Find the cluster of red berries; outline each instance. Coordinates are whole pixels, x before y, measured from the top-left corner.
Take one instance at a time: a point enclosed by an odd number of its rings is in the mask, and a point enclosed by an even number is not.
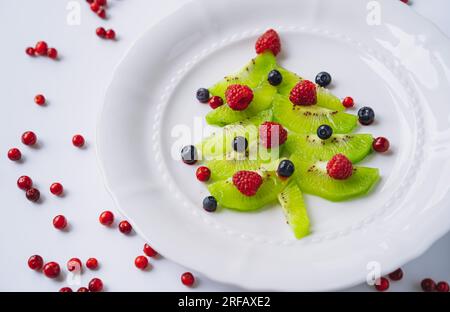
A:
[[[104,30],[106,29],[102,27],[98,27],[96,30],[96,32],[97,36],[101,38],[113,40],[116,38],[116,34],[114,30],[112,29]]]
[[[47,43],[44,41],[40,41],[36,43],[35,47],[27,47],[26,49],[26,53],[30,56],[46,56],[52,59],[57,59],[58,55],[58,51],[54,48],[49,48]]]
[[[45,263],[43,259],[40,255],[32,255],[28,260],[28,265],[30,269],[40,272],[43,272],[46,277],[53,279],[59,278],[61,272],[61,268],[59,264],[53,261]],[[92,278],[87,287],[82,287],[78,289],[78,292],[98,292],[102,291],[103,287],[103,283],[101,279],[97,278]],[[71,258],[67,263],[67,268],[69,272],[77,272],[81,273],[82,269],[82,261],[78,258]],[[98,263],[97,259],[93,258],[89,258],[86,262],[86,267],[93,270],[98,267]],[[64,287],[60,289],[60,292],[74,292],[70,287]]]
[[[99,221],[102,225],[107,226],[111,226],[114,222],[114,214],[110,211],[104,211],[100,214],[99,219]],[[119,231],[124,234],[128,234],[132,231],[132,227],[130,223],[128,221],[124,220],[118,224]]]
[[[421,287],[424,292],[435,292],[433,291],[442,292],[449,292],[449,285],[446,281],[441,281],[436,284],[436,282],[430,278],[426,278],[421,281]],[[376,290],[381,291],[385,291],[389,289],[390,285],[389,279],[394,281],[400,281],[403,277],[403,272],[401,268],[400,268],[389,274],[388,275],[389,278],[383,277],[379,278],[375,284]]]
[[[425,278],[427,279],[423,279],[421,283],[421,287],[424,292],[435,292],[433,291],[442,292],[449,292],[450,288],[448,283],[444,281],[441,281],[437,283],[432,279],[430,278]]]
[[[106,17],[107,0],[86,0],[90,5],[90,7],[91,11],[95,13],[98,16],[103,19],[107,18]]]

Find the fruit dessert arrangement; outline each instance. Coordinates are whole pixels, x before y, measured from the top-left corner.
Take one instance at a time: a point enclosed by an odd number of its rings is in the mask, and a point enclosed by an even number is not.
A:
[[[197,180],[208,182],[208,190],[212,194],[203,200],[203,208],[209,212],[215,211],[217,206],[242,211],[253,211],[277,201],[281,204],[288,223],[298,239],[310,234],[310,222],[302,193],[319,196],[331,201],[343,201],[369,193],[380,178],[378,169],[354,165],[366,157],[371,151],[384,152],[389,149],[389,142],[385,137],[374,138],[369,134],[358,134],[352,133],[358,124],[369,125],[374,121],[374,111],[368,107],[359,108],[358,116],[344,112],[355,104],[349,96],[342,101],[325,88],[331,83],[331,75],[323,71],[317,75],[314,83],[280,66],[275,58],[281,50],[280,38],[276,31],[270,29],[259,37],[255,45],[257,56],[235,75],[228,76],[208,89],[200,88],[195,96],[202,103],[208,103],[213,110],[206,115],[207,124],[224,127],[198,144],[182,147],[181,158],[187,164],[195,164],[200,159],[205,163],[196,169]]]

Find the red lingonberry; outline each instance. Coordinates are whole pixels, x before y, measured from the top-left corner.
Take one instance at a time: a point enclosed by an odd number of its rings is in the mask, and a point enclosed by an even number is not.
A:
[[[188,286],[192,286],[194,284],[195,280],[195,279],[192,273],[188,272],[186,272],[181,275],[181,281],[184,285]]]
[[[342,102],[343,106],[347,108],[353,107],[354,105],[354,101],[352,97],[345,97]]]
[[[37,255],[32,255],[28,260],[28,265],[30,269],[38,271],[43,268],[43,259],[41,256]]]
[[[149,262],[148,261],[147,257],[143,256],[137,256],[135,259],[135,266],[140,269],[143,270],[147,268]]]
[[[198,180],[203,182],[208,181],[211,175],[211,172],[209,168],[205,166],[201,166],[197,168],[196,172],[196,176]]]
[[[9,148],[7,155],[9,159],[13,161],[17,161],[21,159],[21,153],[19,149],[17,148],[11,148],[10,150]]]

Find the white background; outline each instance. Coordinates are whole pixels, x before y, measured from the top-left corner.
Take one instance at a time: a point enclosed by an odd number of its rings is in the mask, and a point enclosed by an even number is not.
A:
[[[30,255],[39,254],[49,261],[58,261],[63,267],[70,257],[79,257],[84,261],[89,257],[97,257],[101,267],[96,271],[84,270],[79,284],[73,285],[74,290],[87,284],[92,277],[97,276],[103,280],[107,291],[176,291],[187,289],[179,282],[180,276],[186,269],[163,258],[151,261],[153,269],[142,272],[134,267],[134,258],[142,254],[143,240],[135,234],[124,236],[115,228],[105,228],[98,223],[98,216],[102,210],[115,210],[112,201],[104,187],[97,166],[94,147],[96,120],[102,101],[102,96],[116,65],[139,35],[162,18],[183,4],[187,0],[109,0],[108,21],[103,21],[91,12],[85,0],[72,1],[52,0],[0,0],[0,36],[2,40],[0,56],[0,95],[1,103],[0,166],[1,223],[0,230],[0,291],[56,291],[69,283],[64,275],[58,280],[51,280],[27,268],[27,260]],[[404,266],[405,277],[402,281],[391,284],[391,290],[418,291],[421,278],[431,277],[437,280],[450,280],[450,234],[447,234],[423,256]],[[432,21],[450,37],[450,2],[446,0],[415,0],[410,7]],[[27,46],[32,46],[39,40],[45,40],[60,51],[60,60],[56,62],[46,58],[30,58],[23,52]],[[42,203],[34,204],[27,201],[23,192],[16,187],[17,177],[28,174],[42,193]],[[198,283],[192,290],[207,291],[241,290],[235,287],[212,282],[200,274],[196,274]],[[116,42],[101,40],[94,34],[97,26],[113,27],[119,36]],[[67,24],[68,3],[79,3],[81,10],[81,25]],[[38,136],[39,145],[35,148],[24,147],[20,142],[20,135],[27,130],[33,130]],[[56,231],[52,225],[52,217],[63,213],[68,219],[70,226],[67,232]],[[23,151],[23,162],[13,163],[6,158],[6,151],[15,145]],[[57,180],[65,186],[65,196],[59,199],[48,192],[49,185]],[[76,133],[82,133],[87,141],[86,148],[80,150],[71,145],[71,136]],[[32,101],[36,93],[44,93],[48,99],[47,107],[39,107]],[[361,285],[351,289],[359,291],[373,290],[368,285]]]

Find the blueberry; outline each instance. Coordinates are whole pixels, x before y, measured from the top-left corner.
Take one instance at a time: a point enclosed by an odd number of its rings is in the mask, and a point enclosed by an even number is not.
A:
[[[363,125],[369,125],[373,123],[375,116],[375,114],[372,108],[368,107],[361,107],[363,108],[359,109],[358,114],[359,122]]]
[[[238,152],[244,152],[246,151],[248,146],[248,142],[246,138],[241,136],[238,136],[233,139],[233,149]]]
[[[315,79],[315,81],[319,86],[324,87],[328,86],[331,82],[332,79],[330,74],[326,72],[321,72],[319,73],[318,73]]]
[[[282,160],[279,165],[277,171],[278,175],[282,177],[290,177],[294,173],[295,167],[293,163],[289,160]]]
[[[201,88],[197,90],[196,97],[197,98],[199,102],[204,103],[208,103],[208,101],[210,97],[209,90],[205,88]]]
[[[332,128],[328,125],[325,124],[318,127],[317,132],[318,137],[323,140],[330,138],[333,132]]]
[[[208,211],[209,212],[214,212],[217,208],[217,202],[214,196],[208,196],[204,198],[203,202],[203,206],[204,210]]]
[[[196,163],[196,162],[198,158],[197,150],[196,150],[195,146],[191,145],[186,145],[188,146],[184,146],[181,151],[181,157],[184,163],[191,165],[192,164]]]
[[[268,82],[273,86],[277,86],[281,83],[283,78],[281,74],[278,70],[273,70],[269,72],[268,77]]]

